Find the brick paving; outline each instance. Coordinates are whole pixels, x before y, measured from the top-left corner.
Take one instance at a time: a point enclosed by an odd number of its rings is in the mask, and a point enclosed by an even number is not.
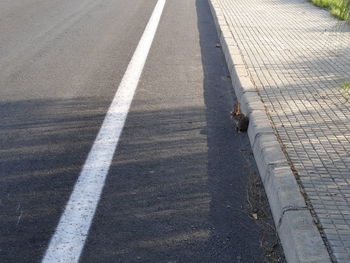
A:
[[[252,81],[257,88],[285,151],[300,178],[301,183],[324,231],[334,259],[338,262],[350,262],[350,101],[350,93],[340,88],[345,81],[350,81],[350,25],[339,21],[329,15],[328,11],[319,8],[306,1],[293,0],[218,0],[237,45],[243,57]]]

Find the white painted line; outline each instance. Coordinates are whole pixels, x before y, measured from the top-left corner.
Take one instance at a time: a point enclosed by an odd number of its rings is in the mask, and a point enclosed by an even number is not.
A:
[[[135,92],[141,75],[163,11],[166,0],[158,0],[154,10],[131,60],[121,82],[114,98],[107,113],[103,123],[92,147],[62,216],[41,263],[69,263],[78,262],[92,222],[112,160],[117,145]]]

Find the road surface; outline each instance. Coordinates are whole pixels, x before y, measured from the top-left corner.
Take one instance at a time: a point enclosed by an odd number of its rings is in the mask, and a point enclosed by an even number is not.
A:
[[[88,205],[95,208],[90,225],[86,216],[68,218],[68,223],[84,221],[86,233],[78,237],[82,250],[73,256],[85,262],[262,262],[261,230],[245,212],[247,174],[256,172],[253,158],[241,154],[250,150],[247,136],[233,131],[228,113],[235,100],[221,48],[214,47],[218,41],[207,0],[169,0],[165,2],[155,36],[140,78],[125,122],[110,163],[102,161],[95,167],[84,167],[111,104],[158,1],[154,0],[17,0],[2,0],[0,6],[0,262],[42,262],[61,221],[60,220],[83,169],[95,170],[107,168],[105,181],[101,182],[101,196],[97,195],[96,208],[90,200]],[[89,198],[82,196],[71,208],[75,211],[87,208],[82,205]],[[77,252],[62,250],[60,256],[73,254]],[[94,158],[106,155],[103,148]]]

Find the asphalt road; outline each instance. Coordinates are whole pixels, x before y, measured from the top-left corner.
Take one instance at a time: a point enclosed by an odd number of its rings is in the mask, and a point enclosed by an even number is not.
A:
[[[235,100],[221,48],[214,47],[218,40],[207,0],[167,0],[162,17],[106,180],[104,189],[79,262],[262,262],[261,230],[245,212],[247,175],[256,172],[254,160],[241,153],[250,151],[247,135],[234,133],[228,113]],[[104,118],[157,1],[147,0],[2,0],[0,6],[0,262],[40,262],[43,257]]]

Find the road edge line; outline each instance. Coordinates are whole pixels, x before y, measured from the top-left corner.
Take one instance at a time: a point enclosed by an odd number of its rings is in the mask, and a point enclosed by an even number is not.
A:
[[[137,87],[152,44],[165,6],[166,0],[158,0],[129,64],[104,119],[103,123],[85,162],[82,170],[71,194],[69,200],[61,217],[55,232],[50,241],[49,245],[43,258],[41,263],[78,263],[85,244],[102,192],[109,169],[116,149]]]

